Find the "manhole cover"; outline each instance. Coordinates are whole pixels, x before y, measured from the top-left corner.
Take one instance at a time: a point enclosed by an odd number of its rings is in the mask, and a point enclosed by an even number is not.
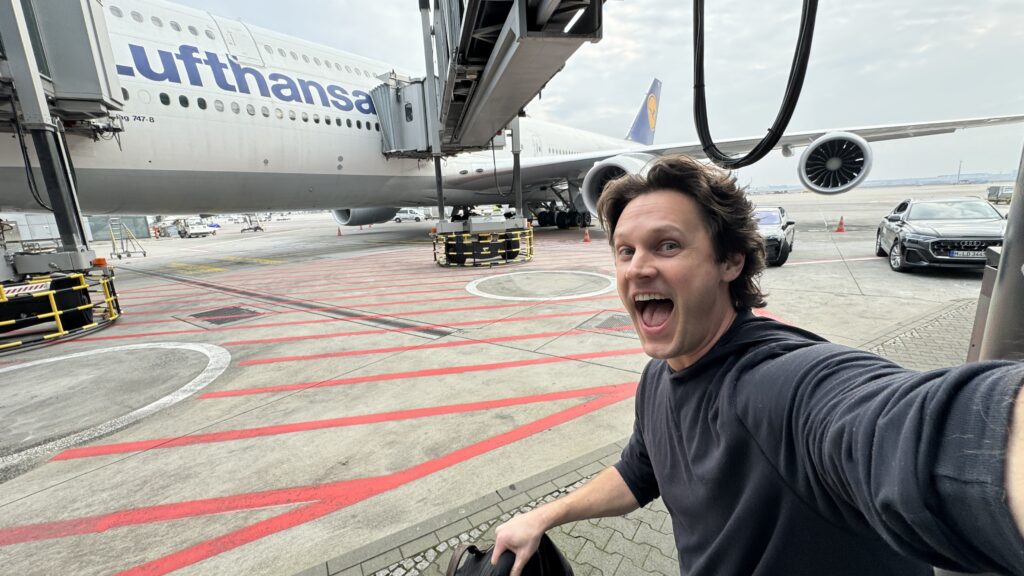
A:
[[[596,296],[615,290],[615,278],[598,273],[574,271],[526,271],[496,275],[478,279],[468,284],[465,289],[472,294],[483,297],[502,300],[531,301],[560,300]]]
[[[218,326],[224,325],[250,319],[259,315],[258,311],[248,308],[234,306],[230,307],[225,307],[190,315],[190,318]]]

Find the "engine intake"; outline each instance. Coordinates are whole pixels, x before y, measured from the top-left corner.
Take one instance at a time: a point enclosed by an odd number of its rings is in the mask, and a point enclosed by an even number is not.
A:
[[[836,194],[846,192],[862,183],[869,173],[872,162],[872,154],[869,144],[860,136],[846,132],[832,132],[820,137],[807,147],[799,159],[798,172],[801,181],[807,189],[820,194]]]
[[[400,208],[381,207],[377,208],[338,209],[332,210],[333,219],[341,226],[359,226],[382,223],[392,220]]]
[[[587,209],[594,215],[598,217],[597,204],[598,200],[605,187],[610,181],[627,174],[634,174],[641,175],[645,173],[649,163],[657,157],[653,155],[639,152],[618,155],[598,162],[589,170],[584,179],[581,192]]]

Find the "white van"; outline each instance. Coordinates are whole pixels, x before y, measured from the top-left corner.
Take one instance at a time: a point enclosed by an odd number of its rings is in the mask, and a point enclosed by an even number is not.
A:
[[[418,210],[409,208],[403,208],[397,212],[394,218],[394,222],[399,223],[405,220],[412,220],[416,222],[419,222],[426,219],[424,213]]]

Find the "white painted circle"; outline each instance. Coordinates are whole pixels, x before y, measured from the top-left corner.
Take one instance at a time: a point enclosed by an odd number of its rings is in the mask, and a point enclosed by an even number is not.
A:
[[[143,418],[173,405],[203,389],[223,373],[230,363],[231,354],[221,347],[208,344],[165,342],[158,342],[97,349],[33,361],[6,367],[0,368],[0,374],[21,369],[100,354],[146,349],[177,349],[198,352],[207,356],[208,362],[203,371],[185,385],[171,393],[147,405],[127,414],[80,432],[0,458],[0,468],[5,468],[25,460],[39,458],[117,431]]]
[[[584,298],[605,294],[615,289],[617,281],[614,277],[602,274],[590,272],[558,270],[546,270],[542,271],[525,271],[494,275],[477,279],[466,285],[466,291],[474,295],[491,299],[514,301],[554,301]],[[597,277],[608,281],[608,285],[601,289],[585,293],[560,296],[548,296],[532,297],[499,295],[483,291],[479,286],[481,283],[499,278],[520,275],[530,275],[533,274],[567,274]]]

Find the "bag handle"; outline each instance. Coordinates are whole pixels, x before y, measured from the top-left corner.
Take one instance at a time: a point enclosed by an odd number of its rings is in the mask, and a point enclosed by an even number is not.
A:
[[[467,553],[477,556],[484,554],[474,545],[472,545],[463,543],[454,549],[453,553],[446,572],[446,576],[455,576],[459,566],[463,558]]]

